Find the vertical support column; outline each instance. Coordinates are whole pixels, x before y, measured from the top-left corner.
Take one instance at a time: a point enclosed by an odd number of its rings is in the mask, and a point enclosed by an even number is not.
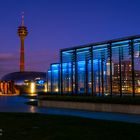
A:
[[[88,92],[88,58],[86,58],[85,63],[85,93],[87,96]]]
[[[65,92],[69,93],[70,82],[69,79],[69,63],[67,61],[66,70],[66,87],[67,91]]]
[[[101,82],[100,78],[101,80],[100,71],[100,60],[98,58],[98,83],[99,81],[98,85],[99,91],[99,95],[100,97],[101,89],[100,90],[101,87],[100,80]]]
[[[62,51],[60,51],[60,68],[61,66],[60,71],[60,82],[61,90],[61,94],[63,94],[63,60]]]
[[[15,91],[15,85],[14,81],[11,81],[12,87],[12,92],[14,95]]]
[[[133,94],[132,92],[134,98],[135,96],[135,73],[134,69],[135,71],[134,66],[134,44],[132,39],[130,43],[131,50],[131,54],[132,68],[132,90]]]
[[[58,91],[60,94],[60,76],[61,72],[60,74],[61,67],[60,69],[60,64],[58,64]]]
[[[5,80],[3,83],[3,92],[5,95]]]
[[[90,50],[91,52],[91,89],[92,97],[94,94],[94,92],[93,87],[94,89],[93,84],[94,84],[93,81],[94,83],[93,78],[93,48],[92,46]]]
[[[48,93],[48,88],[49,90],[48,85],[48,72],[47,70],[46,77],[46,81],[47,91]]]
[[[104,64],[103,63],[104,59],[102,57],[101,60],[101,75],[102,87],[102,96],[104,96],[104,79],[103,66]]]
[[[123,56],[121,48],[119,46],[119,70],[120,74],[119,72],[120,80],[119,79],[120,88],[120,97],[122,97],[122,71],[121,64],[122,54]]]
[[[72,92],[72,94],[74,94],[74,91],[73,91],[73,58],[71,63],[71,92]],[[73,54],[72,54],[73,55]],[[73,56],[72,56],[73,57]]]
[[[53,87],[52,83],[53,85],[52,78],[52,63],[51,65],[51,69],[50,67],[51,73],[51,94],[53,91]]]
[[[71,58],[71,86],[72,94],[75,94],[74,89],[74,82],[76,82],[72,79],[74,79],[74,74],[73,69],[75,65],[74,66],[75,62],[75,50],[73,50]]]
[[[110,63],[110,95],[112,98],[112,49],[111,44],[109,44],[109,48],[110,56],[109,55]]]
[[[77,68],[77,53],[75,48],[74,52],[75,64],[75,94],[79,93],[78,92],[78,81]]]
[[[105,55],[104,51],[101,51],[101,76],[102,90],[102,96],[104,96],[104,67]]]

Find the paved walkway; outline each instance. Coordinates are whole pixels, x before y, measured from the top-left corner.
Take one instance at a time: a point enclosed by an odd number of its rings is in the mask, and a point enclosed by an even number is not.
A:
[[[140,125],[140,115],[133,115],[125,114],[113,113],[101,112],[97,112],[81,111],[74,110],[60,109],[47,109],[47,114],[65,115],[73,116],[77,116],[86,118],[95,119],[106,120],[119,121],[126,122],[135,123],[139,123]],[[44,113],[46,113],[45,111]]]
[[[0,96],[0,112],[25,112],[36,113],[51,114],[60,115],[77,116],[87,118],[95,119],[106,120],[119,121],[133,123],[139,123],[140,125],[140,115],[135,115],[123,114],[115,113],[97,112],[83,111],[77,110],[65,109],[47,108],[40,108],[33,106],[31,106],[24,104],[26,101],[32,100],[34,99],[26,99],[22,97],[14,96],[16,97],[4,97]]]

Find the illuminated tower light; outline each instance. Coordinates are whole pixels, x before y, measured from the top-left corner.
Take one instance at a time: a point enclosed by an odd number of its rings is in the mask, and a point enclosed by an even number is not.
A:
[[[24,12],[22,12],[22,17],[21,26],[18,27],[18,35],[20,38],[21,43],[20,52],[20,72],[24,72],[25,68],[24,59],[24,40],[28,33],[27,28],[24,24]]]

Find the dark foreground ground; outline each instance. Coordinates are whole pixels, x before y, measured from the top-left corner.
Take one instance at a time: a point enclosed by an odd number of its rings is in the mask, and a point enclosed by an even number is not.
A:
[[[24,113],[0,113],[0,132],[2,135],[0,136],[0,140],[133,140],[139,140],[140,138],[140,124],[124,123],[121,122],[105,121],[88,119],[76,117],[59,116],[51,115],[38,114]]]

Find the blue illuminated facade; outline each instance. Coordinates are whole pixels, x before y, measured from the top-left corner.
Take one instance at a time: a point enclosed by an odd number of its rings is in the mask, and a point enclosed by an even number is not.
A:
[[[50,68],[47,73],[47,79],[48,83],[47,81],[48,89],[48,90],[46,91],[56,93],[60,92],[60,64],[56,63],[53,64],[51,64]]]
[[[58,92],[62,94],[72,94],[95,95],[119,95],[121,96],[127,94],[134,96],[140,93],[140,36],[133,36],[125,38],[90,44],[84,46],[80,46],[72,48],[62,49],[60,52],[60,64],[51,64],[50,68],[48,71],[48,92]]]

